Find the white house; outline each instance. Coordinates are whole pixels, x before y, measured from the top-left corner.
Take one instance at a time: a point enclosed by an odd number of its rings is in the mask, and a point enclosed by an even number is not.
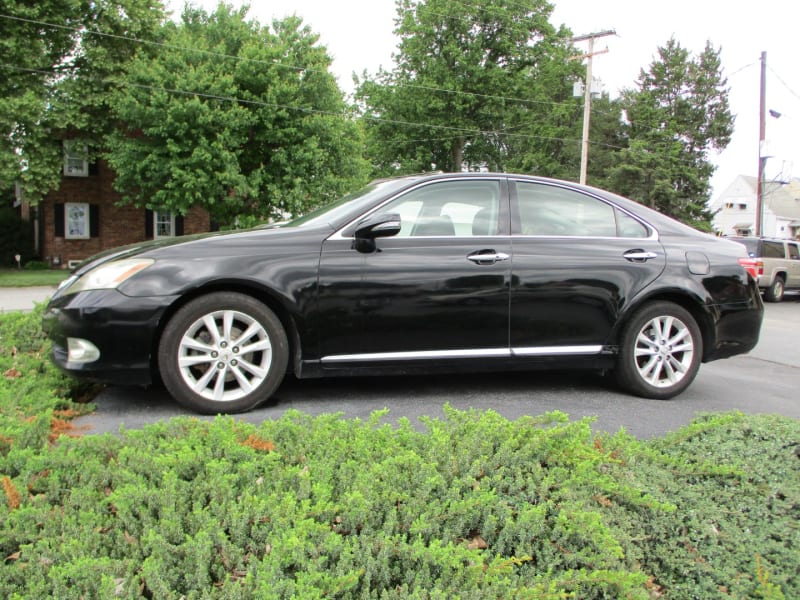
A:
[[[739,175],[709,206],[710,210],[715,213],[712,223],[715,231],[720,235],[729,236],[755,235],[757,177]],[[763,195],[762,236],[789,239],[800,239],[800,179],[792,179],[789,183],[765,182]]]

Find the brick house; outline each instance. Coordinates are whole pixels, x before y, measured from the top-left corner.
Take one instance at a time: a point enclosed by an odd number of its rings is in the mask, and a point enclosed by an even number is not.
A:
[[[195,207],[184,216],[162,211],[153,211],[128,205],[116,206],[122,196],[113,189],[114,172],[102,158],[91,164],[79,155],[70,152],[68,143],[65,143],[64,166],[60,188],[47,194],[38,206],[38,254],[55,268],[73,266],[84,259],[104,250],[145,240],[212,231],[212,225],[209,215],[203,208]]]

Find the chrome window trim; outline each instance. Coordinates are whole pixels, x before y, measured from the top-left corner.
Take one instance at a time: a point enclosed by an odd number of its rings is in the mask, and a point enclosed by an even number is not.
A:
[[[516,240],[529,238],[542,239],[550,239],[555,240],[559,239],[568,240],[578,240],[582,239],[593,240],[613,240],[617,241],[624,240],[630,241],[631,245],[635,245],[636,241],[659,241],[658,233],[655,229],[648,227],[654,233],[649,237],[627,237],[609,236],[563,235],[542,235],[520,234],[512,234],[511,237]]]
[[[477,237],[510,237],[514,239],[558,239],[629,240],[633,243],[638,240],[645,241],[659,241],[660,238],[657,229],[645,220],[619,205],[598,195],[585,190],[555,182],[503,177],[489,177],[478,174],[474,177],[449,177],[438,179],[418,182],[414,185],[388,198],[383,202],[369,211],[358,216],[345,224],[326,239],[331,241],[354,240],[354,236],[344,236],[343,231],[378,211],[384,206],[402,196],[429,185],[442,182],[489,181],[522,183],[555,187],[579,193],[609,205],[613,208],[620,211],[644,226],[650,231],[650,235],[646,237],[594,236],[546,235],[529,235],[513,233],[509,236],[502,234],[490,236],[414,236],[414,240],[439,239],[473,239]]]
[[[322,357],[321,364],[352,362],[407,361],[441,359],[486,358],[506,358],[540,356],[569,355],[589,355],[602,353],[603,345],[588,345],[586,346],[545,346],[539,347],[470,349],[372,353],[333,355]]]
[[[477,173],[475,177],[450,177],[440,178],[420,182],[390,197],[380,204],[369,211],[360,215],[347,223],[326,239],[331,241],[342,240],[353,240],[355,236],[344,236],[342,232],[356,223],[368,217],[379,210],[387,204],[422,187],[445,182],[484,181],[494,181],[498,182],[507,181],[508,178],[499,176],[494,177],[481,176]],[[472,239],[482,237],[499,237],[498,235],[490,236],[413,236],[414,240],[435,239]],[[504,199],[500,198],[501,203]]]

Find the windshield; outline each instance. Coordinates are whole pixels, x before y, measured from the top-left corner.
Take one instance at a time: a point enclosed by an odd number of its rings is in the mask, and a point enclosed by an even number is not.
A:
[[[394,189],[402,187],[408,183],[408,179],[404,178],[374,182],[356,192],[347,195],[287,223],[283,227],[316,226],[325,224],[334,229],[341,220],[354,213],[358,214],[380,197],[384,196]]]

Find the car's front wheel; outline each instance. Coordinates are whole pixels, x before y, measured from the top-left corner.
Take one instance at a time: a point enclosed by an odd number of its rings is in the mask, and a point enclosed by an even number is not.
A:
[[[617,380],[624,389],[639,396],[657,399],[669,399],[684,391],[693,381],[698,371],[702,356],[702,337],[696,321],[687,310],[670,302],[655,302],[641,308],[631,317],[623,328],[620,342],[618,362],[615,372]]]
[[[200,297],[190,302],[175,313],[164,329],[158,351],[158,361],[161,377],[168,390],[180,404],[200,413],[233,413],[249,410],[269,398],[285,376],[288,359],[288,345],[286,333],[280,321],[268,307],[252,297],[237,293],[217,292]]]

